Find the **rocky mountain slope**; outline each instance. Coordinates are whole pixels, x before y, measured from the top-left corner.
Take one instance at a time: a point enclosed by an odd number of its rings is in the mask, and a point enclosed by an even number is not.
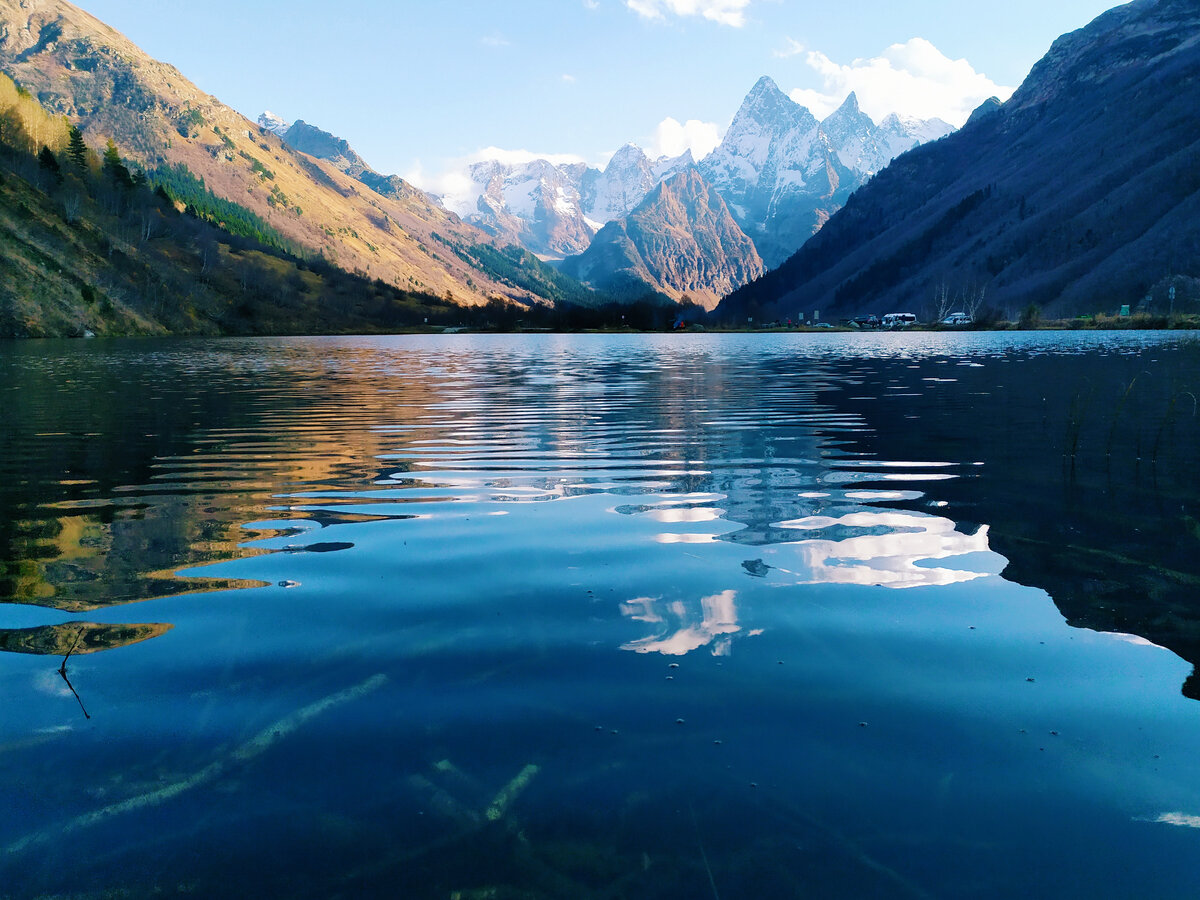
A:
[[[772,79],[763,76],[746,97],[718,148],[698,163],[704,176],[725,199],[739,225],[754,241],[768,268],[777,266],[823,226],[855,190],[902,152],[951,132],[953,127],[939,120],[922,121],[889,116],[878,126],[859,109],[856,95],[850,94],[842,106],[823,122],[783,93]]]
[[[317,127],[300,120],[290,124],[269,112],[263,112],[256,121],[259,126],[278,135],[289,146],[305,154],[327,161],[340,171],[374,190],[377,194],[395,199],[406,199],[428,203],[428,199],[421,191],[395,175],[383,175],[372,168],[351,146],[347,141]]]
[[[1056,315],[1116,309],[1121,304],[1137,305],[1170,275],[1200,275],[1200,137],[1195,111],[1200,105],[1200,6],[1192,0],[1138,0],[1107,12],[1084,28],[1059,38],[1007,104],[986,103],[960,132],[902,156],[855,194],[827,225],[784,265],[723,301],[719,313],[733,321],[756,309],[759,316],[794,315],[798,309],[823,309],[828,315],[924,309],[942,288],[1012,316],[1033,305]]]
[[[117,32],[64,0],[0,0],[0,69],[34,94],[44,106],[78,124],[91,146],[99,148],[112,137],[125,157],[148,170],[183,164],[217,194],[247,207],[296,245],[348,269],[409,289],[450,296],[468,303],[499,297],[528,302],[538,299],[533,293],[468,263],[461,255],[437,253],[435,232],[463,245],[488,244],[493,240],[442,209],[420,192],[399,187],[381,194],[327,162],[297,151],[272,131],[254,124],[196,87],[174,68],[151,58]]]
[[[582,255],[564,260],[564,271],[599,289],[618,293],[637,289],[643,283],[676,301],[688,299],[710,310],[725,293],[764,273],[763,264],[751,240],[741,231],[719,194],[693,168],[689,168],[659,183],[630,215],[605,225]]]

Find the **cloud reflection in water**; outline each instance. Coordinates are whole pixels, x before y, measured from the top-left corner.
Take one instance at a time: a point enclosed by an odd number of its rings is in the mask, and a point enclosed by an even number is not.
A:
[[[660,598],[641,597],[621,605],[622,614],[631,619],[650,624],[656,629],[652,635],[622,645],[622,649],[643,653],[661,653],[665,655],[681,656],[711,644],[713,656],[728,656],[731,649],[732,635],[742,630],[739,624],[736,603],[737,591],[728,590],[701,598],[699,616],[693,606],[679,600],[667,602]]]

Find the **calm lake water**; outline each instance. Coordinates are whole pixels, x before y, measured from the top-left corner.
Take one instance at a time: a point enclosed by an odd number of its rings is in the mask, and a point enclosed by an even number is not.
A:
[[[1200,658],[1200,342],[1184,334],[468,336],[0,344],[0,857],[0,897],[145,895],[490,897],[1194,897],[1200,895],[1200,710],[1192,667]]]

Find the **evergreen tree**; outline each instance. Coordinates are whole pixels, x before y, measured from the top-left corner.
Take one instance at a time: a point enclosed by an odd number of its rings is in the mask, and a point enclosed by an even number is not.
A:
[[[70,124],[69,131],[68,146],[66,152],[72,163],[81,170],[86,168],[88,148],[78,127]]]
[[[116,166],[121,165],[121,159],[115,142],[110,138],[107,142],[103,157],[103,168],[107,171],[113,170]]]
[[[127,167],[123,164],[118,150],[113,140],[109,138],[103,157],[103,172],[118,186],[129,190],[135,183]]]
[[[60,166],[54,154],[47,146],[43,145],[38,157],[39,166],[53,178],[56,183],[61,182],[62,178]]]

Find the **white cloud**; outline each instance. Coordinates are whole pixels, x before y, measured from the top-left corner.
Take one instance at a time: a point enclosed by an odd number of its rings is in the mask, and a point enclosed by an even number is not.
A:
[[[485,46],[492,47],[505,47],[510,46],[510,41],[503,35],[499,33],[494,33],[480,38],[479,43]]]
[[[804,52],[805,46],[800,42],[788,37],[784,38],[785,43],[784,47],[773,51],[773,56],[777,58],[789,58],[799,55]]]
[[[561,80],[565,83],[572,84],[576,83],[577,79],[574,75],[565,73],[561,76]]]
[[[698,161],[708,154],[720,143],[722,136],[722,129],[718,124],[692,119],[683,124],[669,116],[657,126],[646,148],[647,155],[652,159],[664,156],[676,157],[690,149],[694,158]]]
[[[925,119],[938,117],[956,126],[963,125],[973,109],[993,95],[1005,101],[1016,88],[998,85],[963,59],[951,60],[924,38],[914,38],[904,43],[890,46],[879,56],[868,59],[857,59],[849,64],[838,64],[817,50],[804,53],[805,63],[815,72],[821,83],[821,89],[797,89],[790,92],[791,99],[809,108],[820,119],[834,111],[851,91],[856,92],[861,108],[876,121],[891,112]]]
[[[742,27],[745,23],[744,12],[752,0],[625,0],[626,6],[643,17],[653,19],[663,19],[666,15],[687,16],[699,16],[717,23],[733,27]]]
[[[599,8],[599,4],[598,0],[583,0],[583,5],[586,9],[591,10],[595,10]]]

